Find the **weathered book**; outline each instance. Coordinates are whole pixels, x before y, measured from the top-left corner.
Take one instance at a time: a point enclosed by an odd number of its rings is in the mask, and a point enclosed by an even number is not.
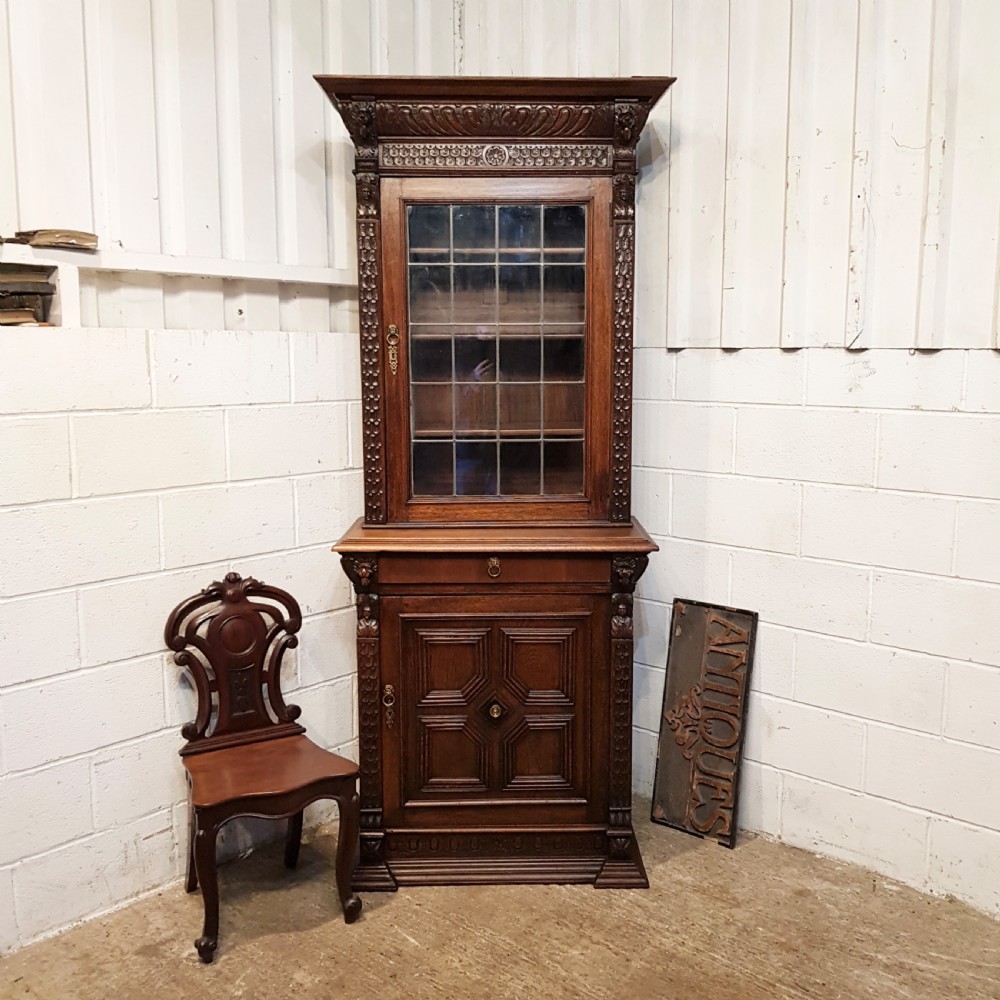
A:
[[[0,308],[0,325],[38,325],[39,322],[33,310],[29,309],[4,309]]]
[[[98,245],[98,239],[96,235],[88,232],[65,229],[37,229],[39,230],[18,231],[13,238],[7,238],[5,242],[26,244],[37,247],[90,250],[96,250]]]
[[[733,848],[735,842],[738,782],[758,613],[676,599],[673,606],[651,819]]]

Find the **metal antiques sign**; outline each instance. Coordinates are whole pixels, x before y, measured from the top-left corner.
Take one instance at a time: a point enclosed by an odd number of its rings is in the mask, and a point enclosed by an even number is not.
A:
[[[652,820],[734,847],[738,783],[747,705],[747,696],[758,614],[691,601],[674,600],[652,809]]]

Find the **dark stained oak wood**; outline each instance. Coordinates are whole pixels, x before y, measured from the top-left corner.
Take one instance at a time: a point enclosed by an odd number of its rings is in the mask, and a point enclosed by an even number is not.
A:
[[[603,888],[648,886],[631,823],[632,593],[656,545],[631,514],[631,412],[636,146],[649,110],[673,82],[672,78],[537,79],[317,76],[345,123],[356,148],[365,514],[334,547],[357,594],[361,852],[354,888],[391,891],[401,884],[475,884],[517,882],[587,882]],[[549,313],[546,276],[537,301],[513,281],[504,285],[501,235],[504,205],[539,206],[538,260],[526,252],[519,262],[548,268],[554,248],[542,223],[554,206],[577,206],[585,271],[583,286],[556,280]],[[456,220],[473,204],[496,207],[494,243],[455,243]],[[500,372],[507,335],[540,338],[538,376]],[[496,477],[459,478],[459,461],[474,465],[466,444],[477,436],[498,449]],[[580,365],[547,374],[547,346],[570,329],[585,345]],[[498,267],[495,292],[456,269],[471,262],[469,246],[491,247]],[[504,441],[536,439],[541,451],[523,448],[508,483],[538,483],[504,490]],[[436,337],[450,345],[450,360],[415,376],[420,351]],[[431,249],[447,231],[447,280],[409,269],[443,259]],[[409,219],[439,219],[428,244],[413,244]],[[520,379],[539,386],[538,396],[502,390]],[[459,375],[459,337],[477,359]],[[425,444],[443,440],[451,452]]]
[[[443,102],[468,99],[562,101],[594,102],[611,99],[635,99],[655,103],[676,79],[669,77],[647,77],[637,76],[621,78],[555,77],[526,78],[477,76],[453,77],[403,76],[358,76],[316,75],[316,80],[331,99],[356,99],[367,97],[389,100],[407,100],[416,98]]]
[[[302,616],[297,602],[286,592],[232,572],[172,610],[165,628],[165,641],[178,664],[190,670],[199,698],[196,721],[183,726],[182,734],[189,741],[181,751],[190,789],[190,839],[186,888],[191,893],[201,884],[205,910],[204,929],[195,944],[202,962],[211,962],[218,944],[219,902],[215,855],[217,833],[226,822],[240,815],[289,820],[284,863],[292,869],[297,862],[304,808],[316,799],[336,799],[341,818],[336,865],[337,883],[346,922],[352,923],[360,913],[361,901],[352,891],[351,880],[357,857],[359,830],[358,765],[317,746],[304,735],[297,706],[286,705],[281,695],[280,670],[283,653],[296,645]]]
[[[658,546],[635,519],[629,525],[557,523],[465,526],[460,524],[445,526],[417,524],[391,525],[373,528],[359,518],[333,548],[342,555],[377,551],[385,553],[444,554],[464,552],[575,553],[650,553],[658,550]]]

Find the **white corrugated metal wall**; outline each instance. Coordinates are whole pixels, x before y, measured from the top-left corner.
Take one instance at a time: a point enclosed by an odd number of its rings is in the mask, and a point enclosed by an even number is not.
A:
[[[310,78],[313,72],[597,74],[675,74],[680,81],[652,118],[641,148],[638,344],[677,347],[997,347],[1000,105],[994,100],[1000,5],[990,0],[391,0],[6,0],[0,30],[11,70],[0,74],[0,170],[15,182],[0,185],[0,231],[58,225],[97,230],[106,253],[101,267],[157,274],[169,267],[159,255],[197,258],[214,283],[133,277],[125,305],[95,304],[119,282],[84,278],[84,320],[103,325],[222,325],[188,318],[175,299],[201,287],[195,308],[245,322],[224,300],[241,296],[259,309],[281,282],[351,283],[349,149],[340,125]],[[259,262],[267,267],[226,266],[227,261]],[[252,285],[222,287],[227,275]]]

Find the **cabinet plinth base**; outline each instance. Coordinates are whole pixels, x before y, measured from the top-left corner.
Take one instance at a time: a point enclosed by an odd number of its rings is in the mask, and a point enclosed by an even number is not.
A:
[[[352,887],[355,892],[395,892],[399,886],[396,878],[385,863],[371,863],[361,862],[357,867],[352,877]]]
[[[592,884],[603,864],[602,858],[585,857],[575,858],[560,858],[409,859],[392,863],[392,871],[399,885],[409,886],[426,885],[576,884]]]
[[[463,831],[455,834],[439,831],[387,831],[384,846],[387,860],[362,862],[356,871],[352,884],[357,891],[395,891],[398,886],[535,884],[591,884],[598,888],[646,888],[649,884],[633,834],[627,856],[620,858],[609,857],[606,852],[607,835],[591,830],[550,833],[531,831],[523,835],[502,831]]]

